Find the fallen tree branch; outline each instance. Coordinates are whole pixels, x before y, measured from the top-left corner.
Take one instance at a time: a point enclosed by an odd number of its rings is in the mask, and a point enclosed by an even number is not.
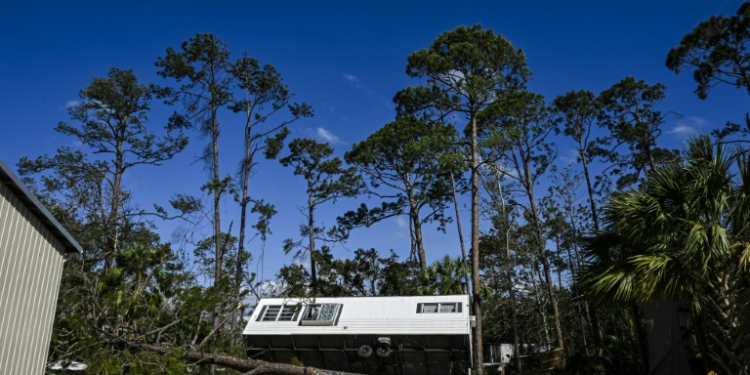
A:
[[[204,352],[195,350],[187,350],[182,353],[182,357],[187,360],[193,362],[201,361],[201,364],[213,364],[245,372],[245,375],[361,375],[352,373],[327,370],[281,363],[274,363],[258,360]],[[162,355],[166,355],[174,350],[163,346],[133,342],[127,342],[128,345],[134,348],[155,352]]]

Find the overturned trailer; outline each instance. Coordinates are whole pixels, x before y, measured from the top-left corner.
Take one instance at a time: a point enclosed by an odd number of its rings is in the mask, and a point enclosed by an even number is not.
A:
[[[471,354],[471,323],[473,319],[469,311],[469,297],[465,295],[447,296],[308,298],[270,298],[260,300],[243,333],[248,355],[252,358],[281,363],[300,363],[309,366],[333,370],[369,374],[459,375],[470,374]]]

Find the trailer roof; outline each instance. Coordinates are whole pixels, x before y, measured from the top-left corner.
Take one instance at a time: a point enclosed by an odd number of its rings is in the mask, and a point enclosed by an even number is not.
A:
[[[65,252],[81,252],[82,248],[69,233],[52,215],[44,206],[6,164],[0,159],[0,180],[11,189],[14,193],[55,236],[62,242],[65,248]]]
[[[433,335],[470,335],[470,308],[468,295],[451,295],[449,296],[419,296],[373,297],[279,298],[265,298],[260,300],[243,333],[247,335],[275,335],[304,334],[329,335],[333,334],[344,335],[364,334]],[[307,306],[313,304],[339,304],[341,309],[334,325],[307,325],[301,324],[299,315],[292,320],[280,321],[270,321],[260,320],[266,306]],[[459,304],[453,313],[418,313],[421,304],[437,304]]]

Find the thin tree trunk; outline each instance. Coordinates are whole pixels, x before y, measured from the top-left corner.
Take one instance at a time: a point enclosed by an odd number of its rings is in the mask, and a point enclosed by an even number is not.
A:
[[[427,268],[427,263],[423,240],[421,223],[419,217],[419,208],[415,201],[413,193],[413,186],[410,181],[405,185],[409,206],[409,213],[410,227],[413,228],[412,235],[413,247],[412,251],[416,251],[419,262],[421,272],[424,272]]]
[[[410,215],[413,223],[416,248],[421,270],[424,271],[427,267],[427,263],[422,234],[422,229],[421,224],[419,220],[418,213],[414,213]]]
[[[515,360],[516,368],[516,372],[520,374],[521,372],[521,353],[518,338],[518,325],[516,321],[516,293],[513,287],[513,267],[510,261],[510,225],[508,225],[506,215],[506,227],[508,227],[505,232],[505,257],[506,270],[508,277],[508,294],[510,297],[510,324],[513,331],[513,359]],[[503,214],[505,214],[505,198],[503,198]]]
[[[312,185],[310,181],[308,181],[308,226],[309,248],[310,261],[311,273],[311,288],[314,295],[317,289],[317,275],[315,263],[315,251],[314,228],[314,203],[312,194]]]
[[[457,199],[457,195],[455,182],[453,173],[451,170],[450,174],[452,185],[452,189],[454,204],[456,215],[456,220],[457,228],[461,250],[462,258],[465,261],[467,261],[464,240],[463,238],[460,217],[459,205]],[[470,283],[468,274],[464,274],[465,282],[464,289],[468,295],[469,292]]]
[[[123,167],[124,163],[124,156],[122,150],[123,145],[122,140],[118,139],[116,146],[114,172],[109,216],[107,220],[108,222],[108,239],[109,245],[106,250],[105,263],[105,269],[108,270],[116,266],[115,261],[117,255],[119,251],[119,221],[120,199],[121,182],[124,171]],[[116,137],[121,138],[120,134],[114,134]]]
[[[551,268],[546,253],[545,241],[537,209],[533,191],[533,186],[530,181],[526,181],[526,188],[533,217],[537,231],[539,251],[539,256],[544,269],[544,275],[547,287],[547,291],[552,305],[554,317],[557,343],[558,348],[564,348],[564,342],[558,303],[554,289],[554,283],[551,274]],[[530,175],[528,169],[528,163],[524,162],[524,167],[526,170],[526,176]]]
[[[522,370],[522,366],[520,358],[520,347],[515,304],[516,306],[515,292],[513,286],[513,279],[512,270],[510,266],[510,255],[509,248],[506,247],[508,265],[507,276],[509,284],[509,294],[512,306],[511,307],[511,321],[514,344],[514,357],[516,372],[520,374]]]
[[[536,282],[537,273],[540,273],[538,266],[535,261],[531,269],[531,277],[532,285],[534,292],[536,296],[537,303],[537,307],[542,323],[543,330],[545,335],[545,345],[550,346],[551,341],[550,341],[548,325],[546,317],[545,309],[543,307],[544,302],[542,297],[539,292],[539,288]],[[541,274],[540,276],[540,283],[541,281]]]
[[[585,351],[588,356],[589,354],[586,335],[586,321],[589,320],[584,314],[584,309],[580,308],[582,302],[578,301],[576,303],[578,311],[579,323]],[[568,263],[570,268],[571,276],[573,280],[571,287],[571,292],[574,299],[578,297],[577,289],[576,277],[577,269],[573,259],[570,248],[566,249],[568,256]],[[574,233],[574,245],[577,240],[577,238]],[[576,231],[575,226],[573,229],[575,234]],[[598,350],[598,345],[596,349]]]
[[[473,311],[476,321],[473,332],[474,346],[473,344],[474,369],[477,375],[483,375],[483,348],[482,325],[482,311],[480,291],[479,258],[479,176],[478,143],[478,129],[476,117],[473,115],[471,121],[472,136],[471,145],[472,156],[471,160],[472,176],[471,186],[472,208],[472,231],[471,247],[472,269],[472,297]]]
[[[560,265],[556,266],[556,270],[558,278],[558,289],[563,290],[562,279],[561,273],[562,275],[562,270],[560,266],[558,266]],[[560,250],[560,241],[559,236],[556,236],[555,242],[556,250],[559,256]]]
[[[248,106],[246,110],[246,124],[244,134],[245,155],[242,164],[242,169],[241,173],[242,179],[242,188],[240,204],[241,211],[238,248],[237,254],[236,279],[236,295],[237,293],[236,304],[241,305],[241,294],[243,270],[243,261],[245,249],[245,237],[247,213],[249,181],[250,170],[252,166],[251,121],[251,112]],[[232,320],[232,332],[234,332],[236,325],[244,314],[244,307],[239,312],[239,319],[236,315],[237,313],[236,309],[233,313],[235,315]]]
[[[214,230],[215,254],[215,268],[214,283],[215,293],[219,292],[217,288],[222,279],[223,263],[223,251],[221,237],[220,210],[221,184],[219,170],[219,160],[218,139],[219,133],[217,115],[217,108],[212,106],[211,112],[212,120],[212,168],[214,202]],[[221,307],[221,303],[218,301],[214,309],[213,329],[217,329],[220,323]]]
[[[594,196],[595,193],[592,184],[585,153],[583,149],[579,149],[579,156],[581,157],[584,175],[586,180],[590,206],[592,218],[594,223],[594,228],[597,233],[599,230],[599,224],[596,203]],[[583,146],[579,144],[580,148]]]
[[[509,294],[511,305],[511,322],[514,346],[514,359],[516,371],[519,375],[522,371],[522,366],[520,358],[520,348],[516,312],[516,303],[513,279],[513,272],[510,255],[510,234],[511,230],[509,221],[506,210],[506,202],[503,195],[501,181],[498,181],[498,188],[500,195],[502,206],[502,211],[506,226],[505,240],[506,254],[506,270],[509,288]]]
[[[599,232],[600,229],[596,204],[594,196],[595,193],[592,184],[585,153],[585,149],[581,139],[579,139],[579,151],[582,162],[583,169],[586,181],[592,218],[595,232]],[[602,355],[602,335],[599,326],[599,322],[596,310],[592,307],[589,311],[593,333],[594,345],[597,351],[597,355]],[[580,258],[576,248],[576,256],[578,260]]]

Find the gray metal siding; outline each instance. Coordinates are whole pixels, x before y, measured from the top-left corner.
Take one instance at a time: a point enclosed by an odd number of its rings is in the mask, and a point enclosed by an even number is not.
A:
[[[56,238],[53,234],[11,190],[6,184],[0,181],[0,375],[43,374],[46,362],[63,265],[63,256],[64,244]]]

